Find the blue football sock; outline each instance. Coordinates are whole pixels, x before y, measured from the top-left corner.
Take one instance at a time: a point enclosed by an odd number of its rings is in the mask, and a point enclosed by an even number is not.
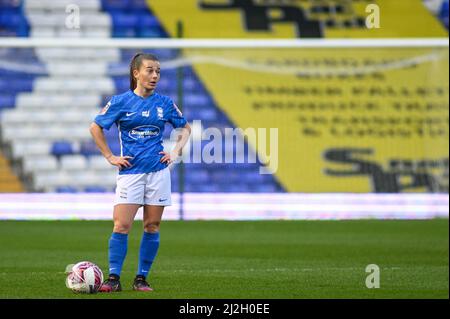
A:
[[[159,247],[160,237],[159,233],[148,233],[144,231],[141,242],[140,248],[139,261],[137,275],[140,275],[146,277],[148,274],[155,258]]]
[[[128,239],[128,234],[125,234],[113,232],[110,238],[109,243],[109,274],[113,274],[119,276],[120,276],[122,268],[123,263],[127,253]]]

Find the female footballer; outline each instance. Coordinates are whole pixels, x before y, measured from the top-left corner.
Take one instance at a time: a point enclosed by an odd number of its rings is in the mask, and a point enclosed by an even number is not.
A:
[[[132,59],[130,65],[130,90],[125,93],[114,96],[96,117],[90,127],[91,134],[97,146],[109,163],[119,168],[113,214],[114,227],[109,242],[109,278],[101,285],[100,292],[114,292],[121,291],[120,275],[127,250],[128,235],[138,209],[143,205],[143,225],[144,229],[140,247],[138,267],[132,289],[139,291],[153,291],[146,280],[159,247],[160,238],[159,231],[164,207],[171,205],[171,185],[169,165],[179,156],[191,133],[191,129],[175,104],[169,97],[156,93],[155,89],[160,77],[160,63],[154,55],[139,52]],[[163,151],[162,138],[165,122],[182,131],[172,152],[168,153]],[[120,156],[113,154],[106,142],[103,129],[109,129],[114,122],[118,126],[121,151]]]

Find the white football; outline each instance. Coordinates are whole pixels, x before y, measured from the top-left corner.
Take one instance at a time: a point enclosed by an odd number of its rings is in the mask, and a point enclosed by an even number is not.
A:
[[[87,261],[83,261],[73,265],[69,265],[66,270],[67,275],[66,280],[66,286],[74,292],[77,293],[85,293],[89,294],[96,293],[100,287],[103,281],[103,274],[100,268],[95,264],[91,262]]]

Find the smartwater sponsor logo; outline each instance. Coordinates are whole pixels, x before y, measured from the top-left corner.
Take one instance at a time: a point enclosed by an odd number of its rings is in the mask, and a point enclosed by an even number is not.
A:
[[[143,126],[135,127],[129,131],[129,136],[133,139],[138,140],[152,138],[157,136],[160,134],[160,130],[157,126],[149,125],[145,125]]]

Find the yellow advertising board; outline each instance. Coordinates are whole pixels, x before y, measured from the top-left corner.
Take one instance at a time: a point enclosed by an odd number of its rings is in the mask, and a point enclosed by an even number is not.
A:
[[[312,37],[320,36],[326,38],[376,38],[433,37],[448,37],[447,32],[423,5],[422,0],[383,0],[363,1],[359,0],[349,1],[334,0],[322,1],[287,0],[181,0],[177,1],[159,0],[147,0],[152,11],[159,19],[170,35],[175,36],[177,20],[184,24],[184,37],[189,38],[279,38]],[[366,20],[372,21],[371,16],[374,12],[379,14],[379,27],[368,29],[365,24]],[[378,6],[378,12],[375,12],[373,5]]]
[[[275,176],[288,192],[448,192],[448,159],[449,153],[448,112],[449,99],[448,48],[380,48],[298,49],[196,49],[184,50],[184,55],[198,62],[193,64],[194,69],[223,112],[240,128],[278,128],[278,162],[267,164],[275,170]],[[274,3],[290,3],[291,7],[303,8],[304,1],[173,1],[151,0],[151,8],[173,36],[176,19],[184,21],[185,37],[204,38],[243,38],[298,37],[295,22],[273,22],[287,14],[287,9],[275,8]],[[380,7],[380,29],[370,29],[351,24],[345,28],[332,27],[323,29],[321,36],[329,38],[426,37],[446,36],[446,32],[418,0],[378,1],[373,2]],[[259,14],[270,12],[271,31],[248,31],[244,8],[260,6]],[[361,1],[350,2],[351,8],[342,8],[332,17],[336,20],[362,19],[366,13]],[[329,11],[308,8],[321,16],[330,16]],[[249,140],[249,144],[257,150],[257,142]],[[257,154],[264,160],[264,156],[259,149]],[[343,1],[328,1],[334,5]]]

